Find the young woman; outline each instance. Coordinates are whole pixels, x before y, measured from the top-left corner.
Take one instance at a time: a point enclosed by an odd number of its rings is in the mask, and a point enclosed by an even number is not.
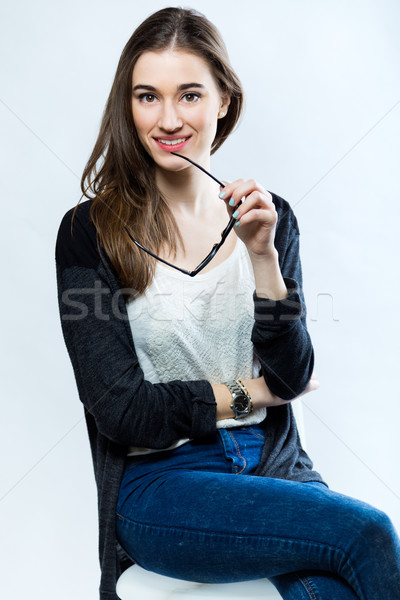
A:
[[[301,446],[291,405],[293,399],[319,386],[313,375],[313,348],[306,328],[297,221],[288,203],[253,180],[238,179],[226,185],[210,176],[210,154],[220,147],[238,121],[242,107],[242,91],[217,30],[206,18],[192,10],[168,8],[151,15],[132,35],[121,56],[96,145],[83,174],[82,190],[89,199],[67,212],[58,231],[56,258],[61,322],[86,417],[98,487],[102,600],[116,600],[115,584],[120,572],[133,562],[158,573],[201,582],[224,582],[269,577],[285,599],[395,600],[400,598],[400,543],[389,517],[370,505],[330,490]]]

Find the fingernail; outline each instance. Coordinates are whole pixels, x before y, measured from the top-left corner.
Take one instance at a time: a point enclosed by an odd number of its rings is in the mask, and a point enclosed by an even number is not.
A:
[[[232,217],[236,219],[238,216],[239,212],[237,209],[232,215]]]
[[[223,191],[219,193],[219,198],[223,199],[225,197],[226,193],[227,192]]]
[[[235,225],[237,228],[240,224],[240,220],[238,220],[235,224]]]
[[[229,204],[230,206],[234,206],[235,203],[233,198],[231,198],[229,202]]]

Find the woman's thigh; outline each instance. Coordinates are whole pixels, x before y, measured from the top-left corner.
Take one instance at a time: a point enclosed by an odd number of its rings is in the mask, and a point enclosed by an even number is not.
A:
[[[150,570],[183,579],[207,582],[224,582],[274,576],[300,570],[320,569],[336,573],[342,568],[341,576],[357,579],[357,575],[349,557],[350,548],[363,533],[368,517],[375,509],[364,503],[331,491],[325,485],[222,473],[211,473],[177,469],[173,471],[161,472],[150,481],[144,477],[126,503],[118,508],[117,531],[121,544],[137,563]]]

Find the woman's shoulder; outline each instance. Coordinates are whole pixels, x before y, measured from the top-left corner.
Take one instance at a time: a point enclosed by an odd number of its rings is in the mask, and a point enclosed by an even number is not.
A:
[[[97,245],[96,234],[96,228],[90,216],[90,209],[92,204],[92,200],[87,200],[68,210],[63,217],[60,224],[57,235],[55,253],[56,261],[61,268],[73,266],[83,266],[89,268],[96,268],[101,260]]]

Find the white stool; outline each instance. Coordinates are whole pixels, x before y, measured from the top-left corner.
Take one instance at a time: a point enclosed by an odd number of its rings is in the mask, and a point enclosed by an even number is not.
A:
[[[250,581],[225,584],[207,584],[185,581],[160,575],[146,570],[134,564],[122,574],[117,583],[117,595],[123,600],[189,600],[206,598],[210,600],[229,600],[233,599],[260,600],[281,600],[281,596],[271,582],[267,579],[261,579]],[[303,447],[305,450],[305,438],[302,405],[300,400],[296,400],[292,405]]]
[[[126,570],[117,581],[117,595],[123,600],[190,600],[194,599],[223,600],[243,599],[250,600],[281,600],[281,596],[271,582],[265,578],[251,581],[222,584],[207,584],[185,581],[167,577],[147,571],[135,565]]]

